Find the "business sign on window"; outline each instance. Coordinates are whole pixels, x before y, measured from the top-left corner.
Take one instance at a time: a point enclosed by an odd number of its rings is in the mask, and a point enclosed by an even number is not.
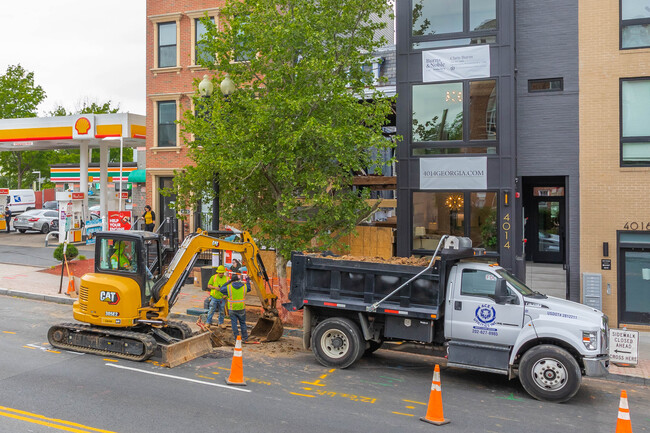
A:
[[[489,44],[469,47],[457,48],[427,51],[422,52],[423,82],[434,82],[490,77],[490,49]]]
[[[420,158],[420,189],[427,190],[450,190],[465,189],[482,190],[487,189],[487,157],[473,157],[443,158],[437,157],[435,158]]]

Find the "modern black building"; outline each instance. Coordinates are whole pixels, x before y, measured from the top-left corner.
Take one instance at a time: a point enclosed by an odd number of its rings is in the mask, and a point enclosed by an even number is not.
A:
[[[578,68],[577,1],[451,0],[410,0],[396,2],[397,108],[397,133],[403,137],[397,149],[398,171],[398,218],[397,255],[432,254],[442,234],[470,236],[475,247],[483,247],[504,266],[525,279],[526,261],[566,264],[567,273],[567,297],[579,301],[578,211]]]

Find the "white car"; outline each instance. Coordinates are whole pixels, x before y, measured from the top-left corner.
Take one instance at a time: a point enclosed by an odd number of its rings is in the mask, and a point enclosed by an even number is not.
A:
[[[21,233],[24,233],[28,230],[32,230],[39,231],[45,234],[50,231],[50,224],[52,220],[58,219],[58,212],[53,210],[41,209],[35,209],[24,212],[16,217],[13,222],[13,227]]]

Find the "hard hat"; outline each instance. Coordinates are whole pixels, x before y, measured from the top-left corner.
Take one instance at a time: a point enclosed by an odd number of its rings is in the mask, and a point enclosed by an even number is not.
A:
[[[223,265],[219,265],[221,266],[218,266],[216,272],[219,273],[225,273],[226,271],[225,267]]]

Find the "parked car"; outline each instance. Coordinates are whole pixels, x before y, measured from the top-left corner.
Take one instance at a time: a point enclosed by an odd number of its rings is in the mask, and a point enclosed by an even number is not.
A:
[[[45,201],[47,202],[43,203],[42,209],[54,210],[58,210],[59,206],[59,202],[57,201]]]
[[[90,207],[89,208],[90,214],[93,215],[99,216],[100,214],[100,205],[95,205]]]
[[[34,209],[25,212],[17,216],[14,220],[13,224],[15,229],[24,234],[28,230],[32,230],[39,231],[45,234],[50,231],[50,224],[52,220],[58,220],[58,212],[53,210],[41,209]]]

